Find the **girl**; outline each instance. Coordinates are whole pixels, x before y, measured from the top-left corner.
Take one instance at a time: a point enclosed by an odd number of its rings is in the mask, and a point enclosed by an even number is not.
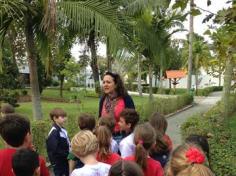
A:
[[[156,161],[149,156],[149,152],[153,145],[155,145],[156,136],[155,131],[152,126],[148,123],[144,123],[136,126],[134,132],[134,142],[136,146],[135,150],[135,154],[136,155],[125,158],[125,160],[136,161],[136,162],[143,170],[145,176],[163,176],[163,170],[160,163],[157,161]]]
[[[168,146],[169,151],[171,151],[173,147],[173,144],[170,138],[166,133],[166,132],[168,125],[166,118],[162,115],[160,113],[156,112],[157,113],[153,113],[149,120],[150,124],[153,126],[156,131],[160,131],[163,136],[163,139],[164,141]]]
[[[117,161],[121,159],[119,155],[116,153],[112,153],[111,149],[111,145],[112,135],[109,129],[105,126],[99,126],[96,131],[96,135],[98,140],[99,147],[96,158],[97,158],[98,161],[112,165],[113,164]]]
[[[144,176],[142,169],[135,163],[131,161],[129,161],[121,160],[117,162],[113,165],[112,166],[109,172],[109,176]]]
[[[196,146],[192,144],[183,144],[185,145],[181,145],[174,150],[166,168],[166,176],[214,176],[214,175],[210,169],[204,165],[206,156],[205,158],[204,152],[201,149]]]

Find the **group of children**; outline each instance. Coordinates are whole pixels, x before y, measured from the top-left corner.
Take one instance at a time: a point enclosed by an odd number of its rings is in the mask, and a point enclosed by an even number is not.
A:
[[[70,142],[67,132],[63,127],[67,117],[66,112],[60,108],[55,108],[50,113],[50,117],[53,121],[53,125],[46,140],[46,146],[50,162],[55,176],[149,176],[204,176],[212,176],[214,175],[206,165],[209,158],[209,147],[206,139],[203,136],[193,135],[186,139],[186,143],[178,147],[172,151],[172,141],[166,133],[167,123],[165,117],[158,113],[154,113],[149,119],[149,122],[139,123],[140,118],[138,113],[133,109],[124,109],[120,114],[119,125],[123,138],[120,142],[113,139],[113,134],[115,126],[115,120],[111,117],[100,117],[97,122],[94,116],[87,114],[81,114],[78,118],[79,131]],[[36,175],[47,176],[44,170],[45,162],[32,148],[32,142],[29,137],[30,133],[30,129],[29,122],[21,116],[15,114],[10,117],[8,115],[1,119],[0,124],[0,133],[7,145],[14,147],[14,152],[8,156],[8,160],[13,158],[9,166],[13,168],[16,176],[25,176]],[[28,126],[23,134],[22,132],[23,139],[16,145],[11,142],[17,141],[16,136],[20,139],[21,130],[24,126]],[[3,160],[1,159],[2,153],[7,153],[0,150],[0,171]],[[27,125],[19,125],[19,118],[22,121],[27,121]],[[27,168],[23,165],[18,163],[32,163]],[[9,119],[17,122],[13,123],[9,123]],[[10,129],[16,132],[10,132]],[[13,148],[7,148],[9,151]]]

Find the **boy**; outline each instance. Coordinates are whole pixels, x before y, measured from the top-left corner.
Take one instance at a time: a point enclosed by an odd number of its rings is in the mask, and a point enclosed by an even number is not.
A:
[[[121,157],[124,158],[128,156],[134,155],[135,149],[134,138],[134,134],[133,132],[135,127],[139,120],[139,115],[134,109],[130,109],[126,108],[120,113],[120,118],[119,122],[120,128],[122,131],[125,131],[126,135],[129,135],[123,139],[122,140],[119,145],[119,150],[121,154]]]
[[[98,176],[107,176],[110,168],[110,165],[103,163],[99,162],[96,160],[96,156],[98,148],[98,142],[96,137],[91,131],[87,130],[82,130],[74,136],[71,142],[72,150],[72,151],[84,164],[83,168],[76,169],[72,172],[71,176]]]
[[[8,114],[14,113],[15,111],[13,106],[9,104],[4,104],[3,106],[2,104],[1,111],[1,117],[4,117]]]
[[[86,113],[82,114],[78,117],[78,125],[81,131],[82,130],[90,130],[92,133],[94,130],[96,125],[96,121],[94,116]],[[70,152],[67,158],[69,163],[69,173],[71,174],[72,171],[76,168],[80,168],[84,166],[84,165],[80,160],[80,159],[75,156],[72,152]]]
[[[64,111],[60,108],[54,108],[50,113],[50,117],[53,122],[53,125],[48,135],[48,137],[46,141],[46,146],[49,159],[52,165],[55,176],[68,176],[69,174],[69,168],[68,164],[67,157],[69,153],[70,144],[67,132],[63,127],[65,122],[66,122],[66,117],[67,115],[65,111]]]
[[[19,149],[14,155],[12,161],[12,165],[15,176],[40,176],[39,158],[38,154],[34,151],[27,149]]]
[[[25,148],[31,149],[32,145],[32,138],[30,130],[30,122],[24,117],[18,114],[9,114],[4,117],[4,118],[0,120],[0,132],[1,136],[5,142],[6,144],[6,148],[0,150],[0,176],[12,176],[14,175],[12,171],[12,157],[16,152],[16,151],[20,149]],[[49,173],[47,167],[46,169],[45,160],[41,157],[39,157],[40,163],[40,170],[41,176],[49,176]]]

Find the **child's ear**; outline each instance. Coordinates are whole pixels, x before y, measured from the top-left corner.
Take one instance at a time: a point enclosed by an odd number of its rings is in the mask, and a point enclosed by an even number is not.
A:
[[[35,169],[34,176],[40,176],[40,167],[38,167]]]
[[[128,123],[127,125],[130,130],[131,128],[131,123]]]

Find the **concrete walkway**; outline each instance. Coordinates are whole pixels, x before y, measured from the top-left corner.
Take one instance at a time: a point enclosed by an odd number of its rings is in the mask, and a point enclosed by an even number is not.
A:
[[[174,147],[182,143],[181,138],[180,128],[183,123],[190,117],[195,114],[202,114],[206,112],[213,106],[221,99],[222,92],[214,92],[209,95],[210,96],[204,97],[194,97],[194,106],[186,110],[173,115],[173,116],[168,117],[168,126],[167,133],[173,141]]]

